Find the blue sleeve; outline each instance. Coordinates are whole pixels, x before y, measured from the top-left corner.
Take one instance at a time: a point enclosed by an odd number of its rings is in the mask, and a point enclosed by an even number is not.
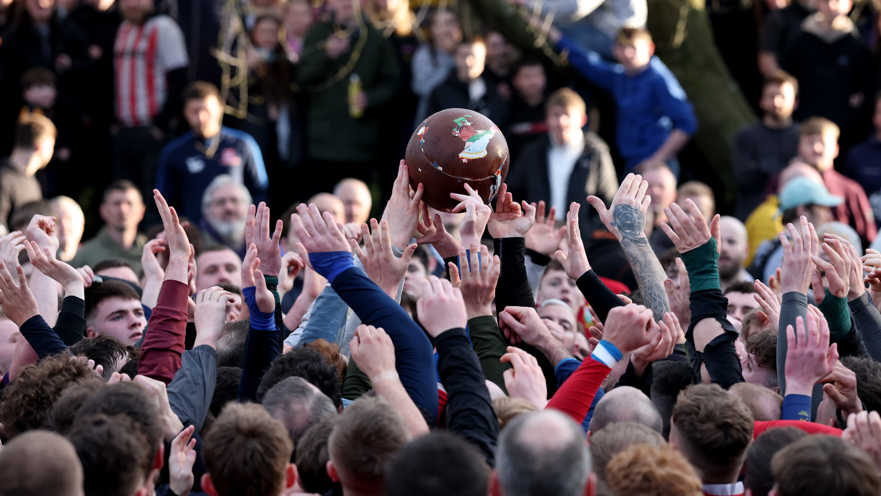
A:
[[[52,328],[51,329],[41,315],[35,315],[22,324],[19,330],[37,354],[40,359],[50,355],[54,355],[62,353],[68,349],[67,347]]]
[[[811,422],[812,400],[811,396],[795,394],[790,394],[785,396],[782,405],[782,409],[781,420],[793,420]]]
[[[168,402],[171,408],[185,426],[194,425],[196,433],[201,431],[211,403],[216,385],[217,371],[216,350],[208,345],[200,345],[183,353],[181,367],[175,374],[174,378],[167,387]]]
[[[351,266],[334,278],[332,282],[333,289],[361,320],[363,324],[383,328],[391,338],[395,346],[396,368],[402,383],[415,404],[422,408],[434,418],[438,416],[438,395],[435,370],[431,343],[425,333],[409,316],[402,307],[387,295],[358,268]]]
[[[615,86],[619,77],[623,74],[623,69],[620,65],[611,63],[604,60],[598,53],[582,48],[579,44],[564,35],[557,44],[558,50],[568,50],[568,60],[575,70],[583,76],[609,92],[614,93]]]
[[[345,325],[348,312],[348,306],[336,293],[329,284],[316,299],[313,304],[309,320],[302,333],[297,346],[303,346],[319,339],[324,339],[330,343],[336,342],[338,332],[341,327]]]
[[[698,125],[694,110],[685,93],[674,74],[654,56],[650,67],[661,77],[653,81],[653,89],[664,113],[672,121],[674,128],[692,136],[697,132]]]
[[[558,388],[562,386],[565,382],[578,368],[583,363],[572,357],[566,358],[559,362],[555,370],[555,374],[558,382]]]
[[[249,135],[243,137],[245,157],[244,164],[244,181],[252,196],[254,204],[258,204],[261,201],[266,201],[266,193],[268,185],[268,176],[259,146],[253,138]]]
[[[257,287],[249,287],[242,290],[245,301],[251,313],[251,320],[247,337],[237,400],[241,402],[252,401],[256,402],[256,393],[263,376],[273,360],[277,357],[281,350],[279,335],[281,331],[276,325],[274,313],[263,313],[257,308],[255,295]]]
[[[598,403],[603,397],[605,393],[603,389],[599,388],[597,392],[585,418],[581,425],[584,432],[587,433],[589,429],[590,423],[596,407]]]
[[[147,307],[147,306],[142,304],[142,308],[144,313],[144,315],[148,322],[149,322],[150,319],[152,314],[152,308]]]

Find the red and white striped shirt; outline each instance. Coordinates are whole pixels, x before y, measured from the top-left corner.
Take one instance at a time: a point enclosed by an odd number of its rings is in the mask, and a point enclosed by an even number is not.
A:
[[[114,48],[114,59],[116,98],[116,115],[120,122],[127,127],[146,126],[150,125],[153,119],[162,109],[167,97],[167,81],[166,76],[168,72],[188,65],[188,59],[183,35],[178,25],[168,16],[160,15],[149,19],[142,25],[138,26],[124,20],[117,33]]]

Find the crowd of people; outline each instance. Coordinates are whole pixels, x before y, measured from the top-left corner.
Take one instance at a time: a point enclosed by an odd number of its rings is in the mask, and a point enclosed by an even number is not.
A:
[[[855,9],[849,0],[769,1],[754,8],[759,33],[750,65],[763,82],[752,93],[745,73],[732,74],[763,115],[732,138],[733,204],[700,180],[690,143],[708,109],[694,108],[673,72],[656,55],[645,0],[565,1],[511,0],[527,29],[565,60],[568,73],[538,52],[519,51],[498,30],[480,29],[447,4],[415,9],[401,0],[232,0],[224,2],[130,0],[12,0],[0,6],[0,157],[0,285],[0,496],[65,496],[516,495],[792,496],[842,494],[881,496],[881,236],[881,92],[881,15],[871,7]],[[430,115],[446,108],[468,108],[492,119],[509,144],[510,171],[490,202],[469,187],[451,194],[456,214],[431,209],[402,157],[413,131]],[[724,41],[719,4],[708,7],[725,63],[737,65]]]

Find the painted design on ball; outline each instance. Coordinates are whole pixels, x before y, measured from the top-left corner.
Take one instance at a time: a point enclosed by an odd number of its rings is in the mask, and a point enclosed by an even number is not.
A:
[[[465,148],[458,156],[462,159],[463,163],[467,163],[468,161],[485,157],[487,153],[486,149],[490,141],[500,130],[495,126],[488,130],[475,130],[471,122],[466,119],[474,116],[466,114],[454,120],[457,127],[453,129],[452,134],[465,142]]]

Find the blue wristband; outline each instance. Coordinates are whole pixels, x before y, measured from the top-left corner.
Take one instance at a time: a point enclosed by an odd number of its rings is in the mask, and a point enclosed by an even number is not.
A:
[[[469,269],[469,273],[473,272],[471,265],[470,253],[470,249],[466,249],[466,259],[468,263]],[[457,254],[457,268],[459,269],[460,277],[462,273],[461,260]],[[481,255],[478,251],[478,272],[480,271],[480,267],[482,262],[481,259]]]
[[[599,342],[591,356],[595,360],[600,362],[610,367],[612,367],[618,362],[623,359],[623,353],[613,344],[604,340]]]
[[[354,267],[352,256],[350,252],[339,251],[335,252],[309,253],[309,258],[313,269],[330,283],[341,273],[350,268]]]
[[[811,396],[796,394],[787,394],[784,399],[781,408],[781,420],[793,420],[811,422],[812,399]]]
[[[278,331],[275,322],[274,313],[267,313],[260,311],[256,301],[256,287],[252,286],[241,289],[243,296],[250,313],[250,325],[254,330],[261,331]]]

